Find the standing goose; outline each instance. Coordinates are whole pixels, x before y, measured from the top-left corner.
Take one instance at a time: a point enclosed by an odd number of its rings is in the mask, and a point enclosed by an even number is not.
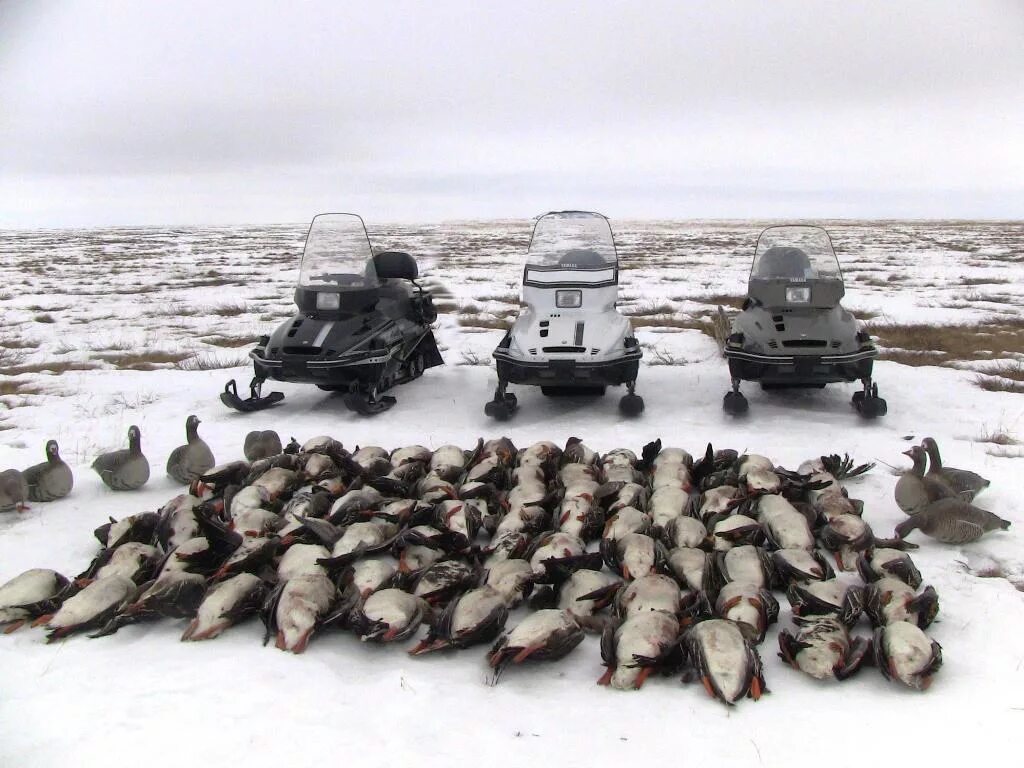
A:
[[[990,485],[990,481],[974,472],[943,466],[937,442],[932,437],[927,437],[922,442],[922,446],[927,453],[930,464],[927,475],[943,482],[956,494],[968,501],[972,501],[975,496]]]
[[[281,454],[283,450],[281,439],[277,432],[272,430],[252,431],[245,436],[243,449],[245,457],[251,462]]]
[[[196,415],[191,415],[187,418],[185,427],[187,443],[174,449],[168,458],[166,468],[167,473],[171,478],[184,485],[189,485],[215,466],[216,462],[208,445],[198,435],[198,427],[201,422]]]
[[[135,490],[141,487],[148,481],[150,473],[149,463],[141,449],[141,433],[138,427],[133,425],[128,431],[129,448],[110,452],[98,456],[91,466],[111,490]]]
[[[916,446],[904,452],[914,463],[912,468],[901,475],[895,486],[894,495],[897,504],[906,514],[913,514],[932,502],[956,495],[945,482],[925,472],[927,455],[922,446]]]
[[[913,530],[918,529],[927,535],[941,542],[951,544],[963,544],[975,541],[988,531],[1007,530],[1012,522],[1003,519],[992,513],[972,505],[961,498],[950,497],[941,499],[926,506],[896,527],[895,533],[898,538],[903,539]]]
[[[28,498],[33,501],[42,502],[48,502],[65,497],[71,492],[73,485],[73,475],[71,469],[60,457],[58,443],[52,439],[46,443],[45,450],[47,461],[30,467],[23,472],[28,488]]]
[[[25,502],[29,497],[29,488],[23,473],[15,469],[8,469],[0,473],[0,512],[5,512],[15,510],[19,512],[27,508]]]

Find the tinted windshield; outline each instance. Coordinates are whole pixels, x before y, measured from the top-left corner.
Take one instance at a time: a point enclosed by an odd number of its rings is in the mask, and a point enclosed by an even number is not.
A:
[[[758,239],[751,278],[784,279],[795,281],[818,279],[841,279],[840,268],[828,233],[820,227],[798,225],[771,227],[763,231]]]
[[[550,266],[559,265],[568,269],[601,267],[617,264],[616,251],[609,222],[604,216],[594,213],[569,211],[548,213],[540,217],[535,225],[527,257],[527,264]]]
[[[324,286],[348,288],[360,288],[377,287],[378,281],[373,265],[371,248],[362,219],[354,214],[319,214],[313,220],[306,239],[300,271],[300,286]]]

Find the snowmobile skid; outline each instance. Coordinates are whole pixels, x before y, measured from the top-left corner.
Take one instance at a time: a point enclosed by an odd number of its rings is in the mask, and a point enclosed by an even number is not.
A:
[[[284,400],[280,391],[261,397],[261,388],[266,379],[314,384],[322,390],[342,393],[342,400],[348,409],[368,416],[391,408],[397,399],[384,393],[393,387],[420,377],[426,369],[443,363],[430,326],[437,317],[430,294],[417,284],[418,268],[411,255],[389,251],[373,256],[362,220],[353,214],[323,214],[314,218],[306,241],[295,299],[299,312],[259,342],[250,354],[255,370],[248,399],[239,398],[235,381],[229,381],[220,397],[227,406],[245,412],[264,409]]]
[[[735,415],[746,413],[750,404],[740,390],[741,381],[758,381],[763,389],[822,388],[831,383],[860,381],[863,389],[854,394],[851,402],[860,415],[869,419],[886,414],[887,406],[872,378],[873,360],[879,354],[869,334],[859,327],[854,317],[839,304],[845,290],[842,275],[827,231],[814,226],[782,226],[766,228],[759,236],[746,299],[740,314],[730,322],[719,307],[718,331],[733,385],[722,401],[725,412]]]

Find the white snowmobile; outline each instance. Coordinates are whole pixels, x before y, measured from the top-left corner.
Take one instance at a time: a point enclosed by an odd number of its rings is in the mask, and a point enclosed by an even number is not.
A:
[[[739,389],[741,380],[758,381],[765,390],[789,388],[822,388],[830,383],[861,381],[863,389],[853,394],[853,405],[864,418],[874,418],[886,414],[886,401],[879,396],[877,384],[872,382],[873,359],[879,354],[868,333],[861,329],[852,314],[839,305],[845,291],[841,270],[828,233],[820,227],[803,225],[770,226],[759,235],[749,280],[747,298],[740,313],[733,319],[723,345],[733,383],[722,404],[727,413],[744,414],[749,405]],[[728,327],[723,310],[719,308],[720,326]]]
[[[638,416],[644,409],[644,401],[634,390],[642,353],[628,320],[616,310],[618,295],[618,257],[608,218],[596,213],[576,211],[549,212],[537,220],[528,250],[523,278],[522,302],[525,307],[494,352],[498,378],[494,399],[485,405],[485,414],[500,420],[508,419],[517,408],[517,398],[506,390],[509,383],[539,386],[545,395],[603,395],[607,386],[627,385],[628,393],[620,399],[620,409],[626,416]]]

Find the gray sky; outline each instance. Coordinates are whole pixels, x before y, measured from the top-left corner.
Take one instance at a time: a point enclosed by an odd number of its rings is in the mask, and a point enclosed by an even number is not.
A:
[[[354,210],[376,221],[529,216],[553,208],[593,208],[619,218],[770,217],[1023,217],[1024,213],[1024,4],[1018,0],[887,2],[499,2],[183,2],[166,3],[0,0],[0,226],[304,221],[320,210]]]

